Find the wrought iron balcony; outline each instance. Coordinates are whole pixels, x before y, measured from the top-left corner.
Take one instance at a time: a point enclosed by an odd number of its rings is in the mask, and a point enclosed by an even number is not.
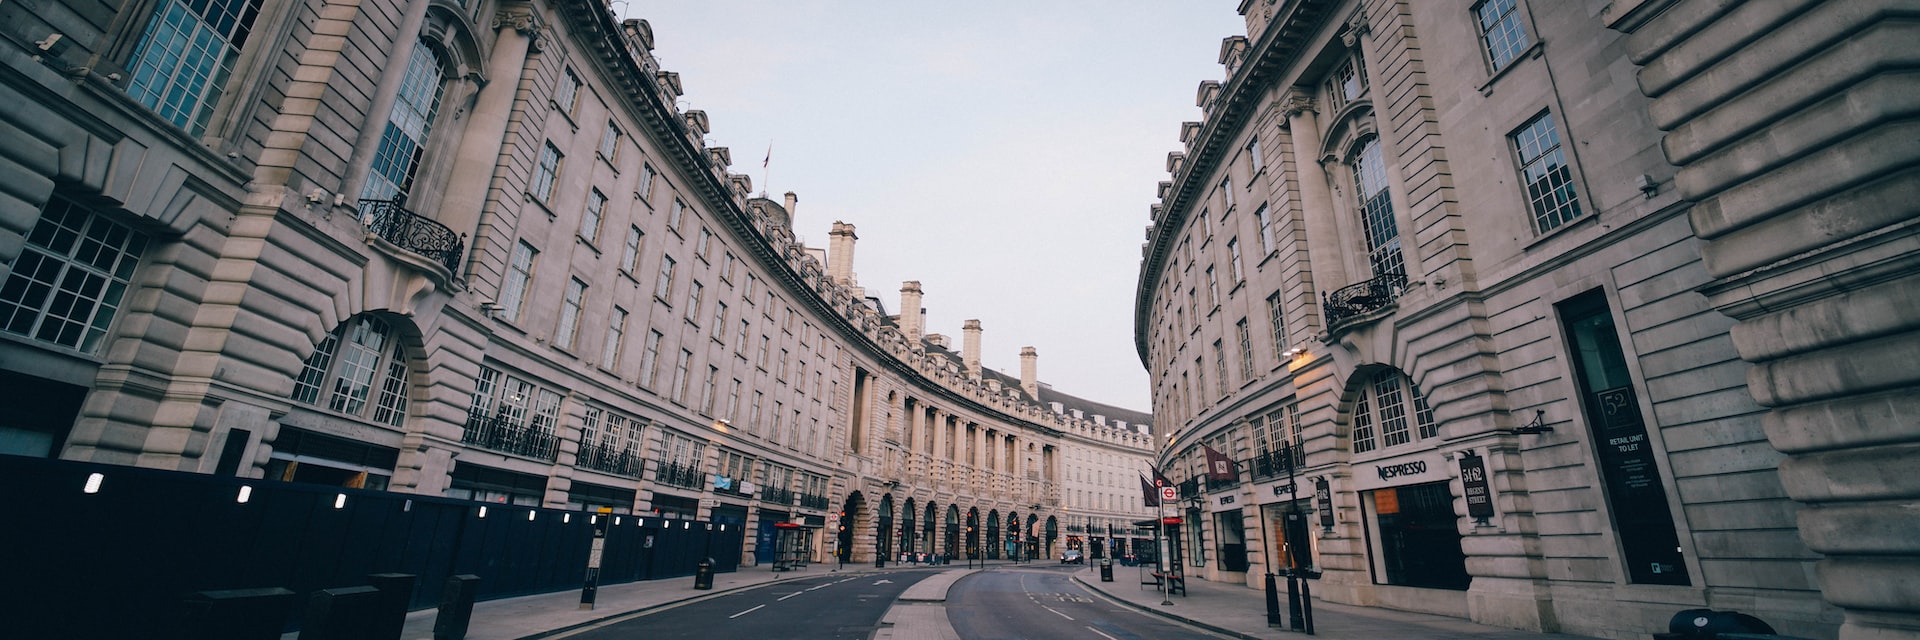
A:
[[[1198,498],[1200,494],[1200,480],[1197,476],[1184,480],[1178,484],[1179,495],[1184,499],[1191,499]]]
[[[800,506],[804,508],[824,510],[828,507],[829,501],[828,497],[823,495],[800,494]]]
[[[662,484],[689,489],[703,489],[705,475],[696,465],[686,465],[676,462],[666,462],[659,465],[656,481]]]
[[[490,450],[548,461],[555,460],[557,449],[557,438],[551,434],[516,424],[502,411],[491,417],[470,414],[463,433],[462,442]]]
[[[619,449],[592,443],[582,443],[577,459],[577,466],[613,474],[637,477],[642,473],[644,460],[630,449]]]
[[[792,504],[794,495],[791,490],[783,488],[767,487],[761,488],[761,500],[768,503],[780,505],[788,505]]]
[[[1288,467],[1288,458],[1292,457],[1292,463],[1295,467],[1304,464],[1304,451],[1300,449],[1286,448],[1288,449],[1263,451],[1257,453],[1253,458],[1254,476],[1261,478],[1267,478],[1287,475]]]
[[[362,220],[370,232],[396,246],[429,259],[447,268],[451,275],[458,276],[464,245],[462,237],[441,223],[404,209],[400,200],[362,200],[360,204]]]
[[[1323,293],[1323,316],[1330,332],[1350,320],[1392,305],[1405,290],[1408,277],[1402,273],[1389,273],[1372,279],[1341,288],[1329,294]]]
[[[1235,477],[1227,480],[1217,480],[1210,477],[1206,478],[1206,485],[1209,492],[1231,488],[1239,484],[1238,475],[1236,471]]]

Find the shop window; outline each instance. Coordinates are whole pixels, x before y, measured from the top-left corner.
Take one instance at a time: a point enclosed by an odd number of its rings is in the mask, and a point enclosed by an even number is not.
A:
[[[400,450],[283,425],[272,445],[272,452],[264,474],[267,479],[363,489],[382,490],[387,489]]]
[[[1367,526],[1373,576],[1377,584],[1457,590],[1466,590],[1472,581],[1465,567],[1465,559],[1447,482],[1432,483],[1379,489],[1362,493],[1362,504]]]
[[[456,463],[449,486],[444,495],[451,498],[525,506],[540,506],[544,500],[547,478],[543,477],[463,463]]]
[[[43,209],[41,217],[26,237],[26,243],[0,290],[0,330],[87,353],[97,353],[120,307],[147,241],[145,236],[56,194]]]
[[[1644,584],[1691,585],[1664,484],[1631,377],[1620,337],[1604,294],[1595,290],[1560,306],[1584,409],[1607,499],[1630,582]]]
[[[572,482],[568,492],[567,508],[571,510],[596,511],[601,508],[609,508],[613,514],[630,514],[636,499],[636,490],[619,488],[576,481]]]
[[[1216,548],[1221,570],[1232,572],[1244,572],[1248,570],[1248,562],[1245,535],[1244,518],[1242,512],[1238,510],[1215,513]]]
[[[295,382],[292,399],[298,402],[396,427],[402,426],[407,412],[409,390],[408,357],[396,331],[381,318],[371,315],[361,315],[349,320],[324,338],[303,363],[301,371]]]

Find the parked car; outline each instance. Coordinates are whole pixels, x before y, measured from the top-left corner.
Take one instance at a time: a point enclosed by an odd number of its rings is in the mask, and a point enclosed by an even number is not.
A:
[[[1084,564],[1084,558],[1081,551],[1077,550],[1064,550],[1061,555],[1060,562],[1063,564]]]

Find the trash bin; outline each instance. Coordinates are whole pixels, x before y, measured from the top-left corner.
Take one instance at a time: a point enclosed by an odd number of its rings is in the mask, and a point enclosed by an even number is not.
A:
[[[1717,638],[1726,638],[1733,634],[1758,634],[1771,635],[1777,633],[1767,623],[1753,616],[1736,612],[1705,609],[1688,609],[1677,612],[1670,618],[1668,632],[1652,634],[1656,640],[1713,640]]]
[[[696,564],[695,583],[694,588],[697,590],[710,590],[713,586],[714,569],[715,561],[711,558],[706,558]]]
[[[1113,571],[1112,560],[1109,558],[1103,558],[1100,562],[1100,580],[1103,582],[1113,582]]]

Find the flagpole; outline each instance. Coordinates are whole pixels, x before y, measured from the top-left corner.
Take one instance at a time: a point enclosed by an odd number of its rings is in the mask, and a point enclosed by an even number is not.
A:
[[[766,155],[763,161],[763,180],[761,194],[762,197],[766,197],[769,193],[770,171],[770,162],[772,143],[770,140]],[[790,217],[792,212],[787,212]]]

